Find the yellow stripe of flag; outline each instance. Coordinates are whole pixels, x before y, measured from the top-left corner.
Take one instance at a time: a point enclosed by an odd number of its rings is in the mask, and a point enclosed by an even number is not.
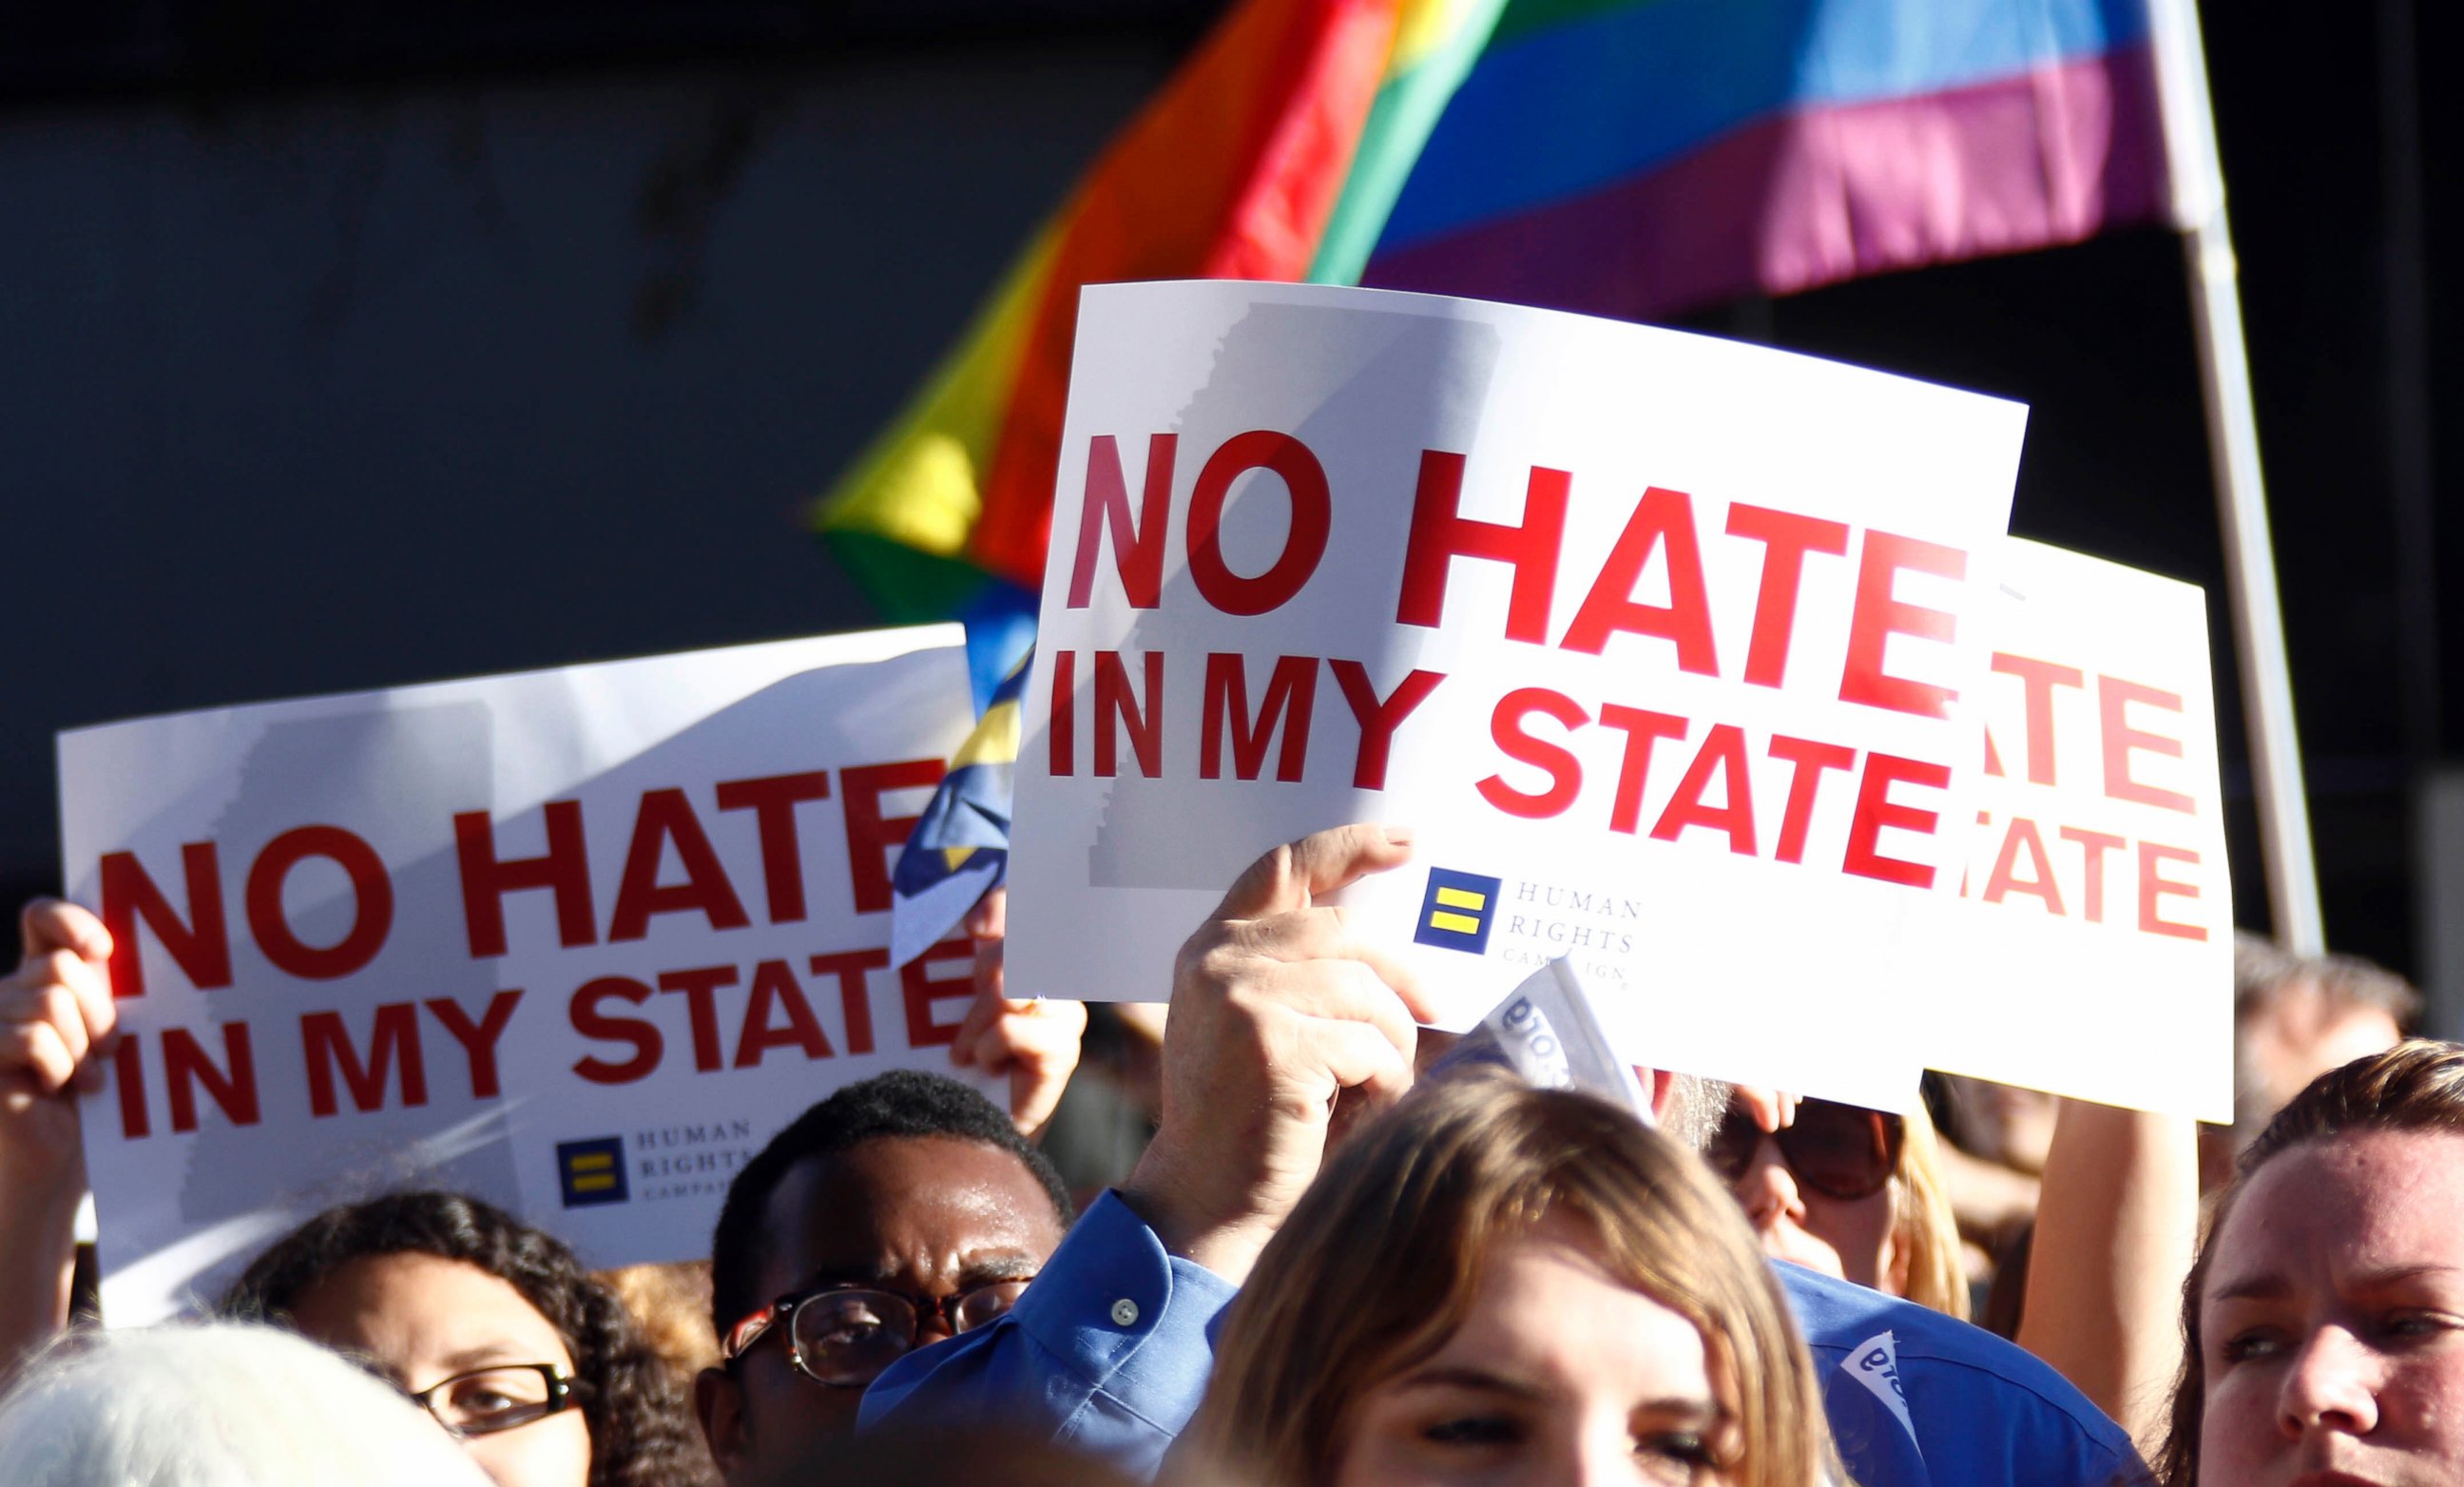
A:
[[[1022,716],[1019,702],[1014,699],[1001,702],[986,712],[948,764],[950,772],[977,764],[1013,764],[1017,759],[1022,733]]]

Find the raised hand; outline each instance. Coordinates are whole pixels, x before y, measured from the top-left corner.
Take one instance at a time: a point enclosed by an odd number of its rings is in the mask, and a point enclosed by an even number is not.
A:
[[[1237,1282],[1319,1169],[1344,1092],[1347,1109],[1389,1105],[1411,1085],[1417,1023],[1427,1011],[1407,969],[1383,948],[1355,936],[1344,911],[1319,900],[1366,874],[1397,867],[1410,856],[1410,834],[1395,827],[1353,826],[1316,833],[1270,852],[1243,873],[1211,919],[1184,943],[1177,960],[1163,1057],[1162,1118],[1158,1132],[1122,1192],[1171,1249]]]
[[[37,899],[21,913],[22,959],[15,971],[0,981],[0,1384],[4,1384],[19,1359],[58,1331],[66,1322],[73,1260],[75,1215],[86,1184],[77,1095],[97,1086],[119,1036],[106,970],[112,938],[92,913],[60,900]]]

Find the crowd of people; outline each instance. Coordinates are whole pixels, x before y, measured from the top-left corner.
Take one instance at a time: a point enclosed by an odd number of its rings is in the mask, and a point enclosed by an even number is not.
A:
[[[712,1239],[698,1347],[661,1344],[676,1319],[643,1315],[557,1239],[468,1195],[394,1192],[322,1212],[257,1255],[206,1321],[108,1333],[81,1324],[73,1222],[83,1181],[77,1092],[93,1085],[116,1037],[103,926],[80,908],[48,899],[24,911],[24,961],[0,987],[0,1478],[31,1485],[492,1481],[498,1487],[638,1487],[823,1481],[1155,1481],[1288,1487],[1418,1483],[2046,1484],[2431,1483],[2464,1476],[2464,1048],[2400,1037],[2418,1002],[2401,981],[2355,961],[2300,962],[2252,941],[2239,957],[2239,1123],[2202,1142],[2188,1121],[1946,1081],[1903,1114],[1647,1070],[1647,1111],[1464,1067],[1423,1077],[1441,1048],[1408,969],[1326,898],[1412,855],[1409,831],[1350,825],[1276,849],[1246,870],[1179,954],[1154,1076],[1153,1132],[1125,1172],[1080,1203],[1037,1139],[1077,1063],[1084,1010],[1005,996],[997,899],[977,913],[979,994],[960,1056],[1009,1077],[1009,1110],[943,1076],[894,1072],[836,1091],[791,1122],[735,1175]]]

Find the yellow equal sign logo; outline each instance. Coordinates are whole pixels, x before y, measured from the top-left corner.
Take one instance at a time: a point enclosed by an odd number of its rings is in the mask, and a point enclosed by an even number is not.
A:
[[[1489,898],[1486,894],[1455,887],[1441,887],[1433,894],[1435,905],[1427,921],[1432,926],[1465,934],[1477,934],[1482,926],[1482,912],[1486,906]]]
[[[626,1202],[629,1196],[624,1163],[623,1143],[621,1137],[606,1137],[559,1143],[557,1150],[560,1184],[563,1205],[568,1208]]]
[[[1484,953],[1503,884],[1500,878],[1433,867],[1414,938],[1416,943],[1477,954]]]

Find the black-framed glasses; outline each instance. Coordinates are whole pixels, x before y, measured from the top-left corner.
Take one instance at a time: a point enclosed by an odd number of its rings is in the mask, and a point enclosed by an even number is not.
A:
[[[497,1365],[455,1374],[423,1390],[404,1392],[450,1432],[463,1437],[490,1434],[519,1428],[568,1409],[573,1404],[573,1382],[558,1365],[543,1364]]]
[[[954,1336],[987,1324],[1012,1309],[1032,1277],[990,1280],[938,1298],[858,1284],[832,1284],[787,1296],[746,1317],[730,1328],[721,1347],[722,1359],[731,1365],[774,1327],[784,1332],[790,1365],[818,1383],[832,1387],[863,1387],[913,1347],[926,1321],[937,1321]]]
[[[1881,1191],[1896,1169],[1904,1142],[1904,1124],[1901,1116],[1815,1099],[1803,1099],[1798,1101],[1794,1122],[1775,1133],[1764,1132],[1743,1103],[1732,1103],[1703,1156],[1715,1172],[1731,1185],[1747,1175],[1763,1140],[1773,1140],[1785,1164],[1806,1188],[1836,1200],[1856,1201]]]

